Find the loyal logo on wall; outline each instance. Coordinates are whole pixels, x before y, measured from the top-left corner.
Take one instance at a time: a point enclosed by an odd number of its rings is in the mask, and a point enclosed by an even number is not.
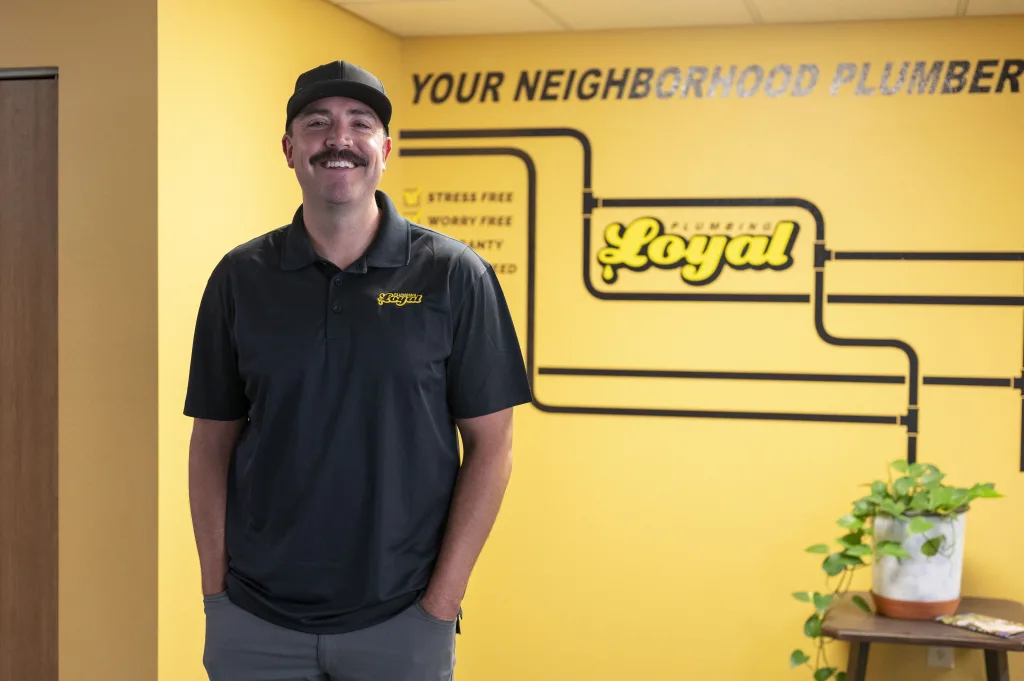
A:
[[[613,222],[605,227],[603,234],[605,246],[597,252],[597,261],[602,267],[602,280],[610,284],[617,280],[620,267],[640,273],[652,267],[664,269],[678,269],[681,280],[687,284],[697,286],[707,285],[718,279],[726,265],[735,270],[786,270],[793,263],[792,252],[799,230],[798,223],[790,220],[764,224],[696,223],[692,236],[667,231],[665,222],[657,217],[647,215],[627,223]]]
[[[805,202],[767,197],[745,199],[668,197],[653,198],[623,197],[595,197],[590,212],[585,216],[584,271],[588,288],[599,297],[640,294],[715,296],[727,293],[773,298],[781,294],[808,295],[814,261],[813,240],[817,218]]]

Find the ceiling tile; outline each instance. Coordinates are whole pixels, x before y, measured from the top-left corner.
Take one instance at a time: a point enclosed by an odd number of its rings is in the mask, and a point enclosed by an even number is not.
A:
[[[399,36],[428,36],[547,32],[566,30],[634,29],[749,24],[757,17],[767,23],[790,23],[877,20],[955,16],[966,5],[968,16],[1024,14],[1024,0],[624,0],[385,0],[327,0]]]
[[[1008,14],[1019,15],[1024,15],[1024,0],[968,0],[966,16],[1006,15]]]
[[[334,2],[339,6],[399,36],[460,35],[557,31],[563,29],[549,15],[528,0],[401,0],[353,1],[345,0]]]
[[[574,30],[592,30],[677,27],[684,26],[750,24],[753,18],[742,0],[634,0],[607,2],[596,2],[592,0],[536,0],[537,4],[541,5]]]
[[[766,23],[846,21],[914,18],[949,17],[955,16],[957,0],[752,0]]]

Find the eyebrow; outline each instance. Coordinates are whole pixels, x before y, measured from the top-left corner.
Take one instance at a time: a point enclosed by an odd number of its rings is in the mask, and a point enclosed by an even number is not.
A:
[[[332,116],[333,112],[331,110],[324,108],[314,108],[302,113],[301,117],[304,119],[316,115]],[[354,107],[346,110],[347,113],[354,115],[364,115],[372,118],[375,116],[369,108]]]
[[[331,112],[327,109],[323,108],[317,108],[311,109],[302,112],[301,117],[306,118],[311,117],[317,115],[323,115],[330,116]]]

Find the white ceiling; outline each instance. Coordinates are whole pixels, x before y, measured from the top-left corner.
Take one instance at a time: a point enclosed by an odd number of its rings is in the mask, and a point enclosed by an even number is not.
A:
[[[1024,14],[1024,0],[327,0],[401,37],[602,30],[610,29],[745,25],[763,23],[787,23]]]

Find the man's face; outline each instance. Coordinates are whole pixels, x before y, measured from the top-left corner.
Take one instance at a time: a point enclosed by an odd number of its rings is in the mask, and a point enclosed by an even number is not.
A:
[[[343,205],[372,196],[378,185],[391,149],[391,139],[385,136],[383,125],[369,106],[355,100],[342,97],[332,97],[319,100],[309,105],[293,120],[290,133],[285,135],[282,144],[289,167],[294,169],[306,200],[317,198],[334,205]]]

